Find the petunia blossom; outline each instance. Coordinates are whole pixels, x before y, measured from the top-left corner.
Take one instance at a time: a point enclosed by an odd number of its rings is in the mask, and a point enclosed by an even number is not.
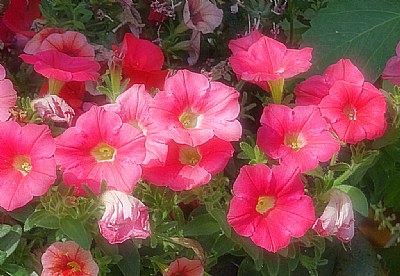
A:
[[[183,10],[183,16],[184,22],[188,28],[195,31],[199,31],[204,34],[211,33],[213,32],[215,28],[219,26],[222,22],[223,15],[223,11],[211,2],[208,0],[186,0]]]
[[[172,262],[169,266],[167,270],[163,275],[164,276],[203,276],[204,270],[204,268],[200,260],[190,260],[184,257],[181,257]]]
[[[291,237],[301,238],[313,224],[315,220],[314,209],[312,199],[308,196],[304,194],[304,188],[300,178],[300,172],[297,168],[289,166],[278,166],[271,169],[263,164],[242,167],[233,187],[234,196],[231,201],[228,214],[228,222],[239,235],[248,237],[257,245],[271,252],[275,252],[288,246]]]
[[[364,82],[364,76],[354,64],[348,59],[341,59],[335,64],[331,65],[327,68],[322,76],[318,75],[313,76],[300,83],[295,87],[294,92],[296,96],[296,105],[318,105],[324,97],[326,97],[329,93],[330,88],[338,81],[344,81],[358,85],[362,85]]]
[[[149,220],[148,208],[138,199],[129,194],[117,191],[111,191],[106,191],[101,197],[101,202],[105,207],[105,211],[102,217],[98,223],[100,228],[100,233],[107,239],[110,244],[121,243],[131,238],[136,238],[145,239],[151,235]]]
[[[320,218],[317,219],[313,227],[313,228],[319,235],[324,237],[330,235],[336,235],[341,241],[345,242],[349,242],[353,238],[354,234],[354,212],[352,206],[352,202],[349,196],[345,193],[337,189],[333,189],[330,193],[330,198],[329,202]]]
[[[168,149],[166,144],[167,140],[163,136],[159,134],[159,129],[156,124],[154,124],[149,112],[150,103],[154,100],[145,90],[145,86],[141,84],[139,85],[135,84],[130,88],[117,97],[115,104],[104,105],[104,108],[109,111],[113,111],[119,115],[124,123],[128,123],[142,132],[146,139],[145,148],[146,146],[146,157],[143,163],[145,165],[150,165],[153,161],[163,163],[166,157]]]
[[[215,137],[201,145],[194,147],[187,145],[178,144],[172,140],[168,144],[168,153],[165,164],[143,169],[143,178],[158,186],[167,186],[175,191],[190,190],[196,187],[206,184],[211,180],[211,176],[220,172],[224,169],[230,158],[232,157],[234,150],[230,143]]]
[[[64,180],[67,185],[75,186],[79,186],[79,181],[83,181],[93,191],[98,193],[100,189],[101,183],[104,180],[109,188],[128,193],[130,193],[141,175],[141,170],[140,165],[143,161],[145,157],[145,138],[141,132],[130,125],[122,122],[121,118],[117,114],[105,110],[94,105],[91,109],[79,117],[75,127],[68,128],[65,132],[56,138],[56,160],[64,174]]]
[[[48,119],[54,122],[62,123],[66,123],[71,126],[72,120],[75,114],[73,109],[61,98],[55,95],[47,95],[42,98],[38,98],[32,101],[31,104],[38,113],[40,117],[44,120]]]
[[[100,68],[99,63],[84,57],[72,57],[56,50],[46,50],[48,51],[39,52],[34,55],[21,54],[20,56],[26,63],[34,65],[34,70],[48,79],[54,79],[65,82],[72,81],[79,81],[96,80],[99,76],[98,72]]]
[[[337,81],[329,91],[329,95],[323,98],[319,106],[322,116],[329,122],[340,140],[347,143],[354,144],[365,139],[371,140],[379,137],[383,135],[386,128],[385,111],[386,113],[386,98],[381,92],[370,83],[365,82],[362,86],[342,81]]]
[[[31,28],[33,21],[41,16],[40,7],[39,9],[40,0],[28,0],[30,1],[22,0],[13,0],[10,1],[6,11],[5,11],[3,19],[4,24],[12,31],[15,33],[30,37],[32,37],[35,33]]]
[[[389,81],[398,86],[400,86],[400,42],[399,42],[396,48],[396,56],[390,58],[386,64],[382,74],[382,78]]]
[[[71,276],[94,276],[98,275],[99,271],[99,267],[94,260],[90,252],[85,250],[73,241],[67,241],[65,242],[54,242],[45,252],[42,256],[41,261],[43,267],[42,276],[66,275]]]
[[[123,67],[122,71],[124,76],[130,79],[130,84],[145,84],[146,90],[151,91],[151,89],[163,89],[165,80],[169,70],[161,70],[164,63],[164,56],[160,48],[150,41],[138,38],[132,34],[126,33],[121,46],[121,52],[123,56]]]
[[[279,159],[281,164],[299,166],[302,172],[316,168],[320,162],[324,162],[329,160],[333,154],[339,151],[340,145],[339,141],[335,139],[329,131],[329,126],[326,121],[322,118],[318,109],[316,106],[298,106],[292,109],[286,106],[271,104],[265,107],[260,121],[262,125],[257,134],[257,143],[264,152],[273,159]]]
[[[2,195],[0,198],[0,206],[8,211],[11,211],[25,205],[32,200],[34,196],[40,196],[46,193],[56,179],[56,164],[54,156],[55,148],[54,140],[47,125],[38,125],[30,124],[22,127],[17,123],[13,121],[0,122],[0,192]]]
[[[17,98],[17,92],[14,90],[13,85],[11,81],[7,79],[5,79],[6,75],[6,73],[5,69],[1,64],[0,67],[0,121],[4,121],[8,119],[10,117],[10,113],[9,111],[10,107],[14,106],[16,102]]]
[[[200,145],[211,139],[214,135],[223,140],[228,141],[236,141],[240,139],[242,130],[239,121],[236,119],[239,114],[240,107],[238,101],[239,93],[232,88],[218,82],[209,82],[205,76],[185,70],[180,70],[173,76],[167,79],[165,86],[165,91],[160,91],[155,97],[150,109],[150,115],[158,126],[162,129],[167,130],[171,138],[178,143],[189,145],[193,147]]]

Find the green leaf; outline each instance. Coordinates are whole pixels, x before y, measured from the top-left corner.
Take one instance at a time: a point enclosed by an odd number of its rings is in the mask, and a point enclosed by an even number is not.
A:
[[[45,210],[38,210],[40,211],[36,211],[29,216],[26,220],[24,226],[24,232],[26,232],[36,226],[49,229],[58,229],[59,227],[59,218],[54,215],[50,213]]]
[[[119,249],[119,254],[123,257],[117,264],[123,275],[128,276],[139,276],[140,274],[140,256],[137,248],[133,243],[131,240],[128,240],[123,243],[118,245]]]
[[[21,237],[22,231],[21,226],[17,225],[12,226],[4,224],[0,225],[0,264],[3,264],[6,258],[7,258],[14,252],[17,247]]]
[[[216,208],[209,211],[210,215],[219,223],[220,227],[227,237],[230,237],[231,235],[232,228],[231,227],[227,221],[227,215],[225,211],[221,209],[217,208]]]
[[[329,65],[335,63],[342,58],[350,58],[355,65],[363,72],[367,81],[374,82],[380,76],[389,58],[395,55],[395,48],[400,38],[400,6],[398,0],[359,0],[355,1],[341,0],[333,0],[328,3],[327,8],[321,10],[311,21],[311,27],[303,36],[303,46],[308,46],[313,47],[313,63],[312,74],[320,73]]]
[[[71,239],[77,243],[83,248],[89,251],[91,243],[91,238],[90,236],[83,225],[81,220],[77,219],[73,219],[72,217],[65,217],[61,219],[60,220],[60,228],[63,232],[66,235]]]
[[[235,243],[225,235],[220,235],[222,236],[218,237],[212,248],[212,250],[216,256],[217,257],[219,257],[223,255],[228,253],[234,249],[235,245]]]
[[[184,226],[184,235],[187,236],[191,236],[208,235],[212,234],[221,230],[219,225],[210,214],[206,213],[195,217]]]
[[[353,208],[362,215],[366,217],[368,216],[368,209],[369,207],[367,199],[364,194],[361,190],[353,186],[345,185],[340,185],[335,187],[335,188],[340,190],[344,192],[351,198],[352,202]]]
[[[400,211],[400,186],[399,182],[400,176],[400,172],[398,171],[395,172],[389,176],[389,180],[387,182],[387,186],[386,190],[384,194],[384,201],[386,206],[392,208],[396,211]]]
[[[262,276],[262,274],[258,271],[255,268],[255,266],[253,261],[251,258],[247,257],[241,263],[239,267],[238,276]]]

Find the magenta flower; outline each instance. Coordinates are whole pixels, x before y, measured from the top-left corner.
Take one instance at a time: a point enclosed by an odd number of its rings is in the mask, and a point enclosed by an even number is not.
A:
[[[100,228],[100,233],[107,239],[110,244],[121,243],[131,238],[136,238],[145,239],[151,235],[149,221],[148,209],[141,201],[129,194],[117,191],[107,191],[101,196],[101,200],[105,207],[105,211],[101,219],[98,223]]]
[[[349,59],[341,59],[335,64],[331,65],[327,68],[322,76],[319,75],[313,76],[298,84],[295,88],[294,92],[296,96],[296,105],[318,105],[324,97],[328,96],[330,88],[338,81],[344,81],[358,85],[362,85],[364,82],[364,78],[362,74],[355,65],[353,65]]]
[[[262,125],[258,132],[257,139],[257,143],[263,151],[273,159],[279,159],[281,164],[299,166],[302,172],[316,168],[320,162],[328,161],[334,153],[339,151],[340,147],[339,141],[334,138],[329,131],[329,126],[321,116],[317,106],[298,106],[291,110],[288,106],[270,104],[265,108],[260,121]]]
[[[44,120],[48,119],[54,122],[62,123],[66,123],[70,126],[72,124],[72,120],[75,114],[74,110],[61,98],[55,95],[47,95],[42,98],[38,98],[32,101],[31,104],[38,113],[40,117]]]
[[[159,129],[152,121],[152,119],[149,115],[149,108],[150,104],[153,100],[151,96],[146,91],[144,85],[140,84],[140,85],[135,84],[118,97],[115,104],[104,105],[105,110],[116,112],[120,116],[123,122],[131,125],[142,132],[146,139],[145,148],[146,146],[146,157],[143,163],[145,166],[154,161],[164,163],[167,153],[167,147],[165,139],[159,135]]]
[[[105,180],[109,189],[113,189],[124,192],[130,193],[141,175],[141,170],[140,165],[143,161],[145,157],[145,138],[141,132],[130,125],[122,122],[120,117],[116,114],[105,110],[94,105],[90,110],[79,117],[75,127],[68,128],[65,132],[56,138],[56,160],[64,174],[64,180],[67,185],[75,186],[79,186],[81,180],[94,192],[99,193],[102,180]]]
[[[54,157],[55,145],[48,126],[46,125],[28,125],[21,127],[18,123],[11,121],[6,122],[0,122],[0,192],[2,195],[0,198],[0,206],[8,211],[10,211],[23,206],[33,199],[34,196],[40,196],[46,193],[56,179],[56,163]]]
[[[313,227],[313,228],[319,235],[324,237],[330,235],[336,235],[341,241],[345,242],[349,242],[353,238],[354,234],[354,214],[352,206],[352,202],[347,194],[337,189],[333,189],[330,193],[330,200],[323,213],[320,218],[317,219]]]
[[[41,261],[43,266],[43,270],[41,276],[53,276],[57,275],[74,276],[96,276],[99,272],[99,268],[93,259],[91,253],[81,248],[79,245],[72,241],[68,241],[66,242],[56,242],[51,245],[42,256]]]
[[[337,81],[329,91],[329,95],[323,98],[319,106],[322,115],[331,125],[340,140],[347,143],[354,144],[365,139],[371,140],[383,135],[386,128],[385,111],[386,113],[386,100],[384,95],[370,83],[366,82],[362,85],[358,85],[342,81]]]
[[[382,74],[382,78],[389,81],[398,86],[400,86],[400,42],[399,42],[396,48],[396,56],[393,57],[389,59],[386,65]]]
[[[175,191],[189,190],[208,183],[211,179],[211,175],[216,174],[222,171],[233,154],[234,150],[230,143],[215,137],[201,145],[194,147],[187,145],[178,144],[172,140],[168,144],[168,154],[164,165],[147,169],[143,168],[143,177],[158,186],[168,186]]]
[[[195,31],[199,31],[204,34],[211,33],[221,24],[223,16],[223,11],[216,6],[208,0],[186,0],[183,11],[183,16],[184,22],[188,28]]]
[[[11,81],[7,79],[5,79],[6,75],[6,73],[5,69],[1,64],[0,66],[0,121],[6,121],[10,116],[10,114],[9,109],[15,105],[17,98],[17,92],[14,90],[13,85]]]
[[[275,252],[289,245],[290,237],[302,237],[313,224],[315,220],[314,209],[312,199],[308,196],[304,195],[304,188],[300,178],[300,171],[295,167],[278,166],[271,169],[265,165],[260,164],[252,166],[245,166],[241,168],[239,175],[233,186],[234,196],[231,201],[228,216],[228,222],[239,235],[248,237],[257,245],[271,252]]]
[[[190,260],[186,258],[182,257],[177,259],[170,264],[168,268],[167,272],[164,273],[163,276],[203,276],[204,270],[204,268],[200,260]]]
[[[193,147],[200,145],[211,139],[214,135],[223,140],[228,141],[236,141],[240,139],[242,130],[239,121],[236,119],[239,113],[240,107],[238,101],[239,93],[232,88],[218,82],[209,82],[205,76],[185,70],[180,70],[176,74],[165,81],[165,91],[160,91],[155,97],[153,102],[150,107],[150,115],[158,127],[168,131],[169,137],[178,143],[189,145]]]

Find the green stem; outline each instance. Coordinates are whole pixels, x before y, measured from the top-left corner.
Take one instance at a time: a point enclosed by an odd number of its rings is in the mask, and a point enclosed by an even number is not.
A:
[[[350,169],[346,171],[342,174],[336,179],[335,179],[333,183],[333,187],[337,186],[341,184],[343,182],[349,177],[350,177],[353,172],[354,169],[352,165]]]

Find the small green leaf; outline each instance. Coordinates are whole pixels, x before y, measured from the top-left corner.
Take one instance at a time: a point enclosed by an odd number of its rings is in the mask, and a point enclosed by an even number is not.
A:
[[[340,185],[335,187],[335,188],[340,190],[344,192],[351,198],[352,202],[353,208],[362,215],[366,217],[368,216],[368,209],[369,207],[367,199],[364,194],[361,190],[353,186],[345,185]]]
[[[7,258],[14,252],[18,245],[21,237],[22,231],[21,226],[17,225],[12,226],[3,224],[0,227],[0,264],[2,264],[5,260]]]
[[[24,232],[26,232],[30,230],[34,227],[36,226],[49,229],[58,229],[59,227],[59,218],[54,215],[50,213],[45,210],[38,210],[40,211],[36,211],[29,216],[26,220],[24,226]]]
[[[210,214],[206,213],[195,217],[184,226],[184,235],[187,236],[193,236],[208,235],[212,234],[221,230],[221,229],[219,225]]]
[[[80,219],[74,219],[71,217],[65,217],[61,219],[60,220],[60,228],[63,232],[66,235],[71,239],[77,243],[83,248],[89,251],[91,243],[91,238],[89,234],[87,232]]]
[[[350,169],[352,167],[349,164],[345,163],[336,163],[338,164],[330,165],[329,168],[331,171],[337,171],[342,172]]]
[[[118,245],[119,249],[119,253],[123,258],[119,261],[117,265],[123,274],[123,275],[128,276],[140,276],[140,256],[137,248],[133,243],[131,240],[128,240],[123,243]]]

